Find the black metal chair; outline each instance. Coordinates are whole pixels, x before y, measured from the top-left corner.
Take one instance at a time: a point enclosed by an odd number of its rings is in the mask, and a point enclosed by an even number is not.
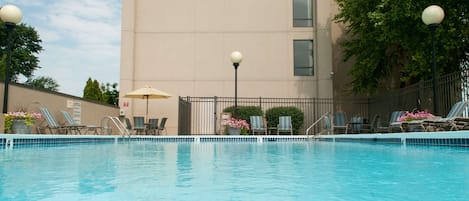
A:
[[[158,129],[158,134],[162,134],[159,132],[165,131],[167,135],[167,131],[165,125],[168,118],[167,117],[163,117],[161,120],[160,125],[159,124],[157,131]]]
[[[156,134],[154,135],[158,134],[158,127],[159,129],[158,123],[158,119],[156,118],[150,118],[148,121],[147,133],[152,134]]]

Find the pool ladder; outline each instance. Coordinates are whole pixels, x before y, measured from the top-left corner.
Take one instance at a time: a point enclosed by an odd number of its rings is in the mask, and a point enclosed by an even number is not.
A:
[[[325,113],[310,126],[306,129],[306,132],[305,132],[308,137],[310,131],[314,126],[318,125],[318,124],[325,116],[329,115],[329,112],[327,112]],[[314,138],[314,135],[313,136]]]
[[[129,132],[124,124],[118,117],[109,116],[105,116],[101,121],[101,128],[105,134],[111,134],[112,130],[112,126],[116,127],[118,130],[120,135],[122,135],[122,137],[126,136],[130,137],[130,132]]]

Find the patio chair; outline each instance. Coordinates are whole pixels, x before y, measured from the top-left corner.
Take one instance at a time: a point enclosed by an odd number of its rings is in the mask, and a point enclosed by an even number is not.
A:
[[[64,133],[68,132],[67,131],[67,127],[60,125],[55,118],[50,112],[47,108],[40,108],[40,112],[41,112],[44,118],[44,119],[47,123],[48,124],[44,127],[38,126],[37,129],[38,133],[41,133],[41,130],[46,129],[48,129],[51,135],[52,134],[54,133],[53,130],[57,131],[57,134]],[[42,122],[41,123],[42,125]]]
[[[133,130],[135,130],[135,133],[138,134],[140,133],[145,134],[146,132],[146,127],[144,121],[144,117],[142,116],[134,116],[133,118],[134,122],[133,126]]]
[[[348,132],[355,133],[360,133],[362,131],[363,125],[363,118],[359,116],[353,116],[350,121],[346,125],[346,129],[345,133],[348,134],[350,133]]]
[[[293,130],[292,125],[291,116],[280,116],[279,119],[279,124],[277,126],[277,134],[278,136],[280,132],[290,132],[290,136],[291,135],[293,134]]]
[[[377,114],[375,114],[370,122],[368,122],[364,120],[362,125],[361,128],[360,132],[367,133],[371,133],[376,132],[380,119],[379,115]]]
[[[158,130],[157,134],[160,135],[162,131],[166,131],[165,132],[167,135],[167,131],[165,125],[167,121],[168,118],[167,117],[163,117],[160,123],[160,125],[159,125],[157,130]]]
[[[437,118],[429,120],[425,120],[424,123],[425,126],[427,131],[436,129],[437,130],[458,130],[463,128],[467,125],[469,125],[469,118],[466,118],[462,117],[463,112],[466,110],[469,103],[468,101],[459,101],[452,106],[446,117],[442,118]]]
[[[267,134],[267,129],[266,124],[265,124],[262,116],[250,116],[250,119],[251,133],[254,134],[257,132],[260,132],[265,134],[266,136]]]
[[[126,128],[128,131],[132,130],[132,125],[130,120],[127,116],[125,119]]]
[[[64,127],[67,129],[67,133],[71,133],[71,134],[75,132],[78,134],[81,134],[81,129],[84,129],[88,127],[85,125],[81,125],[76,123],[73,119],[69,112],[65,111],[62,110],[61,113],[63,114],[64,118],[66,121],[67,125]]]
[[[347,126],[348,128],[346,121],[346,113],[344,112],[337,112],[333,114],[332,122],[331,127],[332,125],[332,130],[334,134],[339,132],[336,131],[341,129],[342,133],[347,133]]]
[[[383,126],[379,120],[377,123],[376,132],[381,133],[391,133],[395,130],[398,129],[401,133],[403,130],[403,128],[401,123],[396,120],[406,112],[404,111],[393,111],[390,116],[389,122],[388,125]]]
[[[156,135],[158,132],[158,123],[159,119],[155,118],[151,118],[148,120],[148,124],[147,131],[148,133],[152,133]]]
[[[333,134],[332,121],[332,120],[329,115],[330,114],[327,114],[323,116],[323,120],[324,126],[322,130],[321,129],[320,134]]]

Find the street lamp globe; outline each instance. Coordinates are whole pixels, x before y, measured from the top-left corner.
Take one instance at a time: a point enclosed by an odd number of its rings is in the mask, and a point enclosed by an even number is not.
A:
[[[0,8],[0,18],[3,22],[16,25],[17,24],[22,20],[22,11],[17,7],[13,5],[5,5]]]
[[[235,71],[235,102],[233,116],[236,117],[237,117],[237,71],[238,67],[242,60],[242,55],[239,51],[235,51],[233,52],[232,52],[230,57],[231,61],[233,64]]]
[[[237,64],[241,63],[241,62],[243,58],[242,54],[238,51],[235,51],[231,53],[231,61],[233,64]]]
[[[424,9],[424,10],[422,13],[422,20],[426,25],[439,24],[441,23],[444,18],[444,11],[440,6],[436,5],[431,5]]]
[[[7,29],[7,38],[6,55],[6,59],[4,71],[5,78],[4,79],[4,88],[3,109],[3,113],[7,113],[8,105],[9,86],[10,78],[9,71],[11,60],[11,55],[13,47],[13,30],[18,23],[22,20],[22,14],[21,10],[17,7],[13,5],[6,5],[1,7],[0,8],[0,19],[4,22]]]
[[[438,105],[439,100],[438,93],[438,77],[436,69],[435,37],[435,33],[437,28],[442,21],[444,17],[444,12],[442,8],[440,6],[436,5],[431,5],[424,9],[422,13],[422,20],[428,27],[431,33],[432,43],[432,63],[433,85],[433,113],[437,115],[439,113],[438,108],[439,110],[439,103]]]

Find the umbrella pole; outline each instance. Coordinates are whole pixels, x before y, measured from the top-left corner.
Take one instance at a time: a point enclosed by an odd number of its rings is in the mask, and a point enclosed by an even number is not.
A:
[[[148,121],[148,96],[146,96],[146,102],[147,100],[146,105],[146,121]]]

